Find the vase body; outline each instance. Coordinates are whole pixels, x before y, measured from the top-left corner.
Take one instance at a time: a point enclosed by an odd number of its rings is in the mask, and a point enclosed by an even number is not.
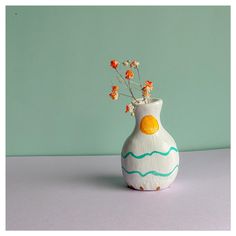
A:
[[[121,154],[122,173],[126,182],[129,187],[139,190],[161,190],[167,188],[175,179],[177,175],[179,166],[179,153],[175,142],[171,135],[165,130],[161,123],[160,116],[163,101],[160,99],[153,99],[149,104],[133,104],[135,107],[135,116],[136,122],[134,130],[124,143]]]

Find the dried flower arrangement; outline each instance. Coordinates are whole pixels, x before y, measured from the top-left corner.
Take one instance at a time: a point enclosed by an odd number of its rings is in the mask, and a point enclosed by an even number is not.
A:
[[[131,67],[125,71],[125,75],[121,75],[123,74],[118,70],[119,65],[120,65],[119,61],[115,60],[111,60],[110,62],[110,66],[116,71],[119,77],[115,77],[128,91],[130,95],[123,93],[119,92],[120,88],[118,85],[112,85],[112,90],[110,94],[108,95],[110,96],[112,100],[118,100],[119,96],[124,96],[132,98],[132,102],[126,105],[125,113],[130,112],[133,117],[134,114],[134,105],[132,104],[146,104],[151,102],[151,93],[150,93],[153,89],[153,82],[152,82],[148,80],[143,83],[140,77],[139,64],[140,64],[138,61],[134,60],[126,60],[121,64],[125,67]],[[133,91],[134,89],[139,91],[142,95],[142,99],[137,99],[135,96]],[[138,78],[138,82],[135,81],[135,75],[133,70],[135,70],[137,74]]]

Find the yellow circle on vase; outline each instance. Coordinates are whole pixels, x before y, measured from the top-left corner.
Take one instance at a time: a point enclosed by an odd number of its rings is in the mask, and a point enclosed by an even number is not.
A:
[[[145,134],[150,135],[156,133],[159,129],[159,125],[157,119],[153,116],[151,115],[147,115],[143,117],[140,123],[140,130]]]

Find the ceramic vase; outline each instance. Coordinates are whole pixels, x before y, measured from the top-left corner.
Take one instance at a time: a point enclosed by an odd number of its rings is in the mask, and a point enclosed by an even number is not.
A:
[[[163,102],[162,99],[152,99],[148,104],[141,104],[133,103],[135,110],[135,118],[136,122],[134,130],[126,140],[123,146],[121,156],[122,172],[127,185],[131,188],[138,190],[161,190],[169,187],[175,179],[177,175],[179,167],[179,153],[175,141],[169,133],[164,128],[161,123],[160,115]]]

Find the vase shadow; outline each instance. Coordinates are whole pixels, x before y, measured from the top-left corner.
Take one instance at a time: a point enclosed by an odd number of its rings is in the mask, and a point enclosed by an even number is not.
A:
[[[111,189],[111,188],[120,189],[124,189],[124,191],[127,187],[124,181],[122,176],[118,175],[115,175],[103,174],[101,175],[93,175],[86,178],[84,178],[81,181],[89,185],[92,185],[98,187],[103,187]]]

